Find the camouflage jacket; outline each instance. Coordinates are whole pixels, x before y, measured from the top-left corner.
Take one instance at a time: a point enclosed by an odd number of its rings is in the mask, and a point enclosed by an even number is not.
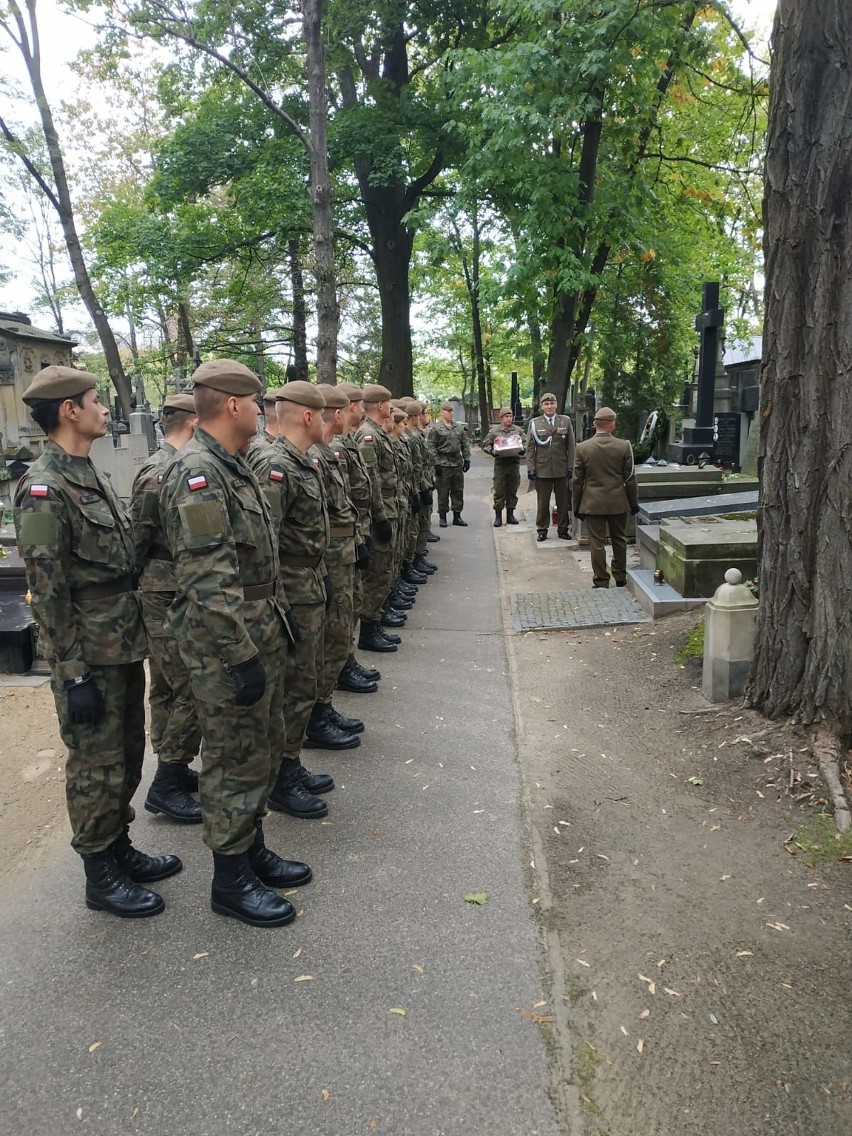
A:
[[[435,484],[435,451],[429,440],[429,435],[422,428],[418,427],[415,432],[420,437],[424,461],[424,477],[426,481],[426,488],[434,488]]]
[[[39,627],[41,649],[57,680],[64,682],[83,676],[92,665],[114,665],[140,661],[148,653],[135,577],[135,559],[130,519],[105,474],[98,473],[88,457],[72,456],[56,443],[49,440],[42,455],[32,464],[16,489],[14,514],[19,552],[24,561],[33,614]]]
[[[355,437],[371,481],[372,523],[385,519],[394,519],[398,516],[397,499],[397,473],[391,441],[382,426],[368,417],[357,430]]]
[[[324,487],[319,467],[319,458],[306,455],[285,438],[280,437],[268,451],[263,447],[251,448],[248,457],[269,503],[278,539],[281,580],[289,603],[308,604],[322,603],[326,600],[323,579],[326,574],[324,559],[329,539],[329,526]]]
[[[407,435],[403,435],[391,441],[397,461],[397,498],[400,517],[406,517],[411,510],[413,475],[413,466],[411,448]]]
[[[362,539],[370,534],[371,526],[371,482],[357,442],[351,434],[335,436],[331,444],[334,450],[341,449],[341,464],[345,469],[345,478],[348,489],[348,494],[358,513],[358,534]]]
[[[456,468],[462,466],[464,461],[470,460],[470,449],[466,430],[461,423],[454,423],[448,427],[443,421],[438,421],[433,424],[429,439],[434,452],[436,465]]]
[[[169,623],[193,674],[193,689],[205,697],[233,697],[230,685],[207,660],[219,661],[226,669],[247,661],[271,644],[278,645],[286,631],[286,604],[280,584],[276,534],[265,497],[247,462],[239,455],[232,455],[200,426],[191,441],[180,450],[166,470],[160,488],[159,507],[166,544],[172,554],[178,593],[169,611]]]
[[[520,457],[525,453],[526,441],[523,429],[513,424],[506,428],[501,425],[493,425],[481,443],[483,452],[490,454],[498,461],[510,461],[519,462]],[[501,454],[499,446],[495,452],[495,438],[515,437],[519,439],[521,443],[520,450],[512,454]]]
[[[410,442],[414,466],[414,488],[416,492],[432,489],[431,463],[428,454],[428,445],[424,436],[419,428],[415,427],[406,433]]]
[[[319,467],[323,480],[329,523],[330,540],[325,554],[327,561],[333,560],[337,564],[350,565],[355,563],[355,550],[358,516],[357,511],[349,496],[346,472],[346,459],[340,446],[320,442],[312,446],[307,456],[319,458]]]
[[[174,593],[177,589],[170,552],[165,543],[159,513],[159,491],[165,470],[176,454],[175,447],[164,441],[160,449],[139,469],[132,486],[130,506],[137,571],[139,575],[140,588],[143,593]]]

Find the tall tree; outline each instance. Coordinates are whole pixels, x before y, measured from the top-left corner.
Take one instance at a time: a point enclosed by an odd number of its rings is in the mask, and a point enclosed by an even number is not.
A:
[[[759,563],[760,602],[757,647],[749,694],[750,703],[771,716],[793,714],[802,723],[818,725],[817,747],[828,771],[840,744],[845,749],[852,735],[852,585],[848,568],[852,558],[852,199],[848,190],[852,157],[852,7],[844,0],[780,0],[774,24],[765,189],[766,317],[761,384]],[[849,827],[849,813],[835,792],[839,826]]]
[[[36,12],[36,0],[26,0],[26,14],[16,0],[4,0],[0,10],[0,25],[17,48],[25,65],[39,116],[50,163],[50,175],[38,168],[5,118],[0,116],[0,131],[8,148],[21,162],[55,209],[59,220],[78,291],[96,329],[105,355],[110,378],[115,388],[125,416],[130,416],[131,390],[112,329],[90,279],[78,232],[61,143],[42,78],[40,35]]]

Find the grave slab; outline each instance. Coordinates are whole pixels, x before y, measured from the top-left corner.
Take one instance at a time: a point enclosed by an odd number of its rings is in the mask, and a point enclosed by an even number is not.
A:
[[[655,582],[653,569],[641,568],[632,568],[627,571],[627,588],[645,612],[654,619],[670,614],[705,605],[706,597],[684,597],[666,582],[659,584]]]
[[[757,560],[757,520],[724,520],[717,517],[705,518],[668,518],[661,523],[656,564],[667,582],[682,596],[694,596],[709,599],[724,580],[728,568],[738,568],[747,580],[756,574]]]
[[[689,498],[681,498],[668,500],[640,502],[640,512],[638,516],[640,524],[659,523],[667,518],[688,517],[707,517],[725,513],[747,513],[756,511],[758,503],[758,491],[747,491],[728,494]]]

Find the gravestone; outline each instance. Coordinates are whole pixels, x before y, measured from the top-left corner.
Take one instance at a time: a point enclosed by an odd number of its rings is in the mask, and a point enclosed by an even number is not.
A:
[[[675,518],[661,521],[656,566],[666,582],[684,597],[711,597],[725,576],[726,569],[737,568],[747,580],[755,576],[757,567],[757,520],[724,520],[718,517],[689,519]]]
[[[720,360],[720,340],[724,319],[724,309],[719,307],[719,282],[706,282],[703,286],[703,309],[696,319],[695,327],[700,334],[696,415],[694,425],[683,424],[681,441],[668,446],[668,456],[671,460],[690,465],[697,463],[703,453],[712,457],[714,446],[714,400],[716,376]]]
[[[133,481],[139,469],[149,458],[148,440],[145,434],[137,433],[122,434],[116,439],[106,436],[95,440],[90,451],[90,458],[98,470],[106,473],[110,476],[113,487],[119,496],[126,501],[130,498]]]

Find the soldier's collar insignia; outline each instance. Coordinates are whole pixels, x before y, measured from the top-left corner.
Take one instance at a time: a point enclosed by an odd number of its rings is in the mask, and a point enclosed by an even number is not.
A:
[[[198,474],[187,478],[187,485],[192,492],[209,487],[205,474]]]
[[[34,484],[30,486],[29,493],[30,497],[44,498],[48,497],[49,491],[49,487],[44,484]]]
[[[232,484],[233,488],[238,489],[246,486],[249,483],[244,479],[240,478],[234,480]]]
[[[268,476],[270,481],[277,482],[282,482],[284,479],[284,471],[275,467],[271,467]]]

